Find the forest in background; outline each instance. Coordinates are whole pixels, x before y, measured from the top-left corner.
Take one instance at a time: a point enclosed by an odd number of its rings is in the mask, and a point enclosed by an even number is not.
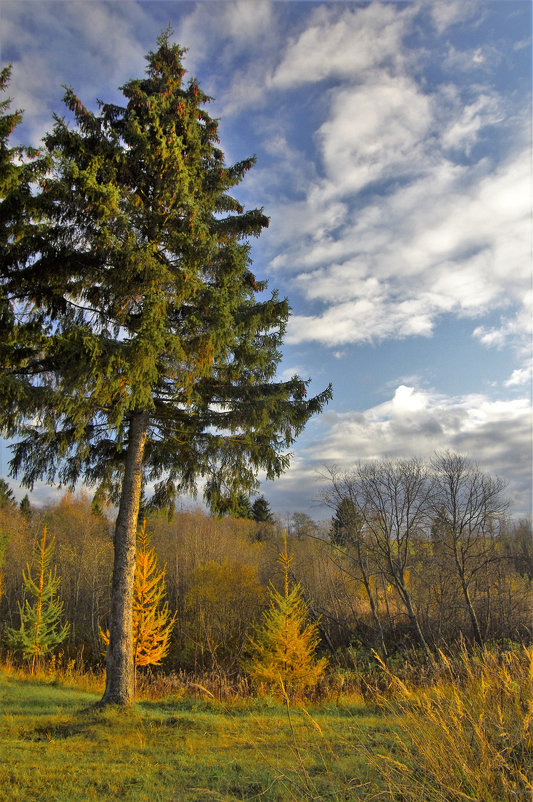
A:
[[[176,512],[171,520],[163,513],[147,514],[145,527],[161,567],[166,566],[166,598],[175,621],[162,671],[215,671],[230,677],[241,673],[249,650],[249,640],[268,606],[269,586],[281,589],[283,580],[278,558],[283,546],[283,528],[288,529],[288,548],[292,555],[291,580],[300,584],[310,620],[318,624],[320,638],[319,653],[328,656],[331,667],[350,668],[370,657],[373,649],[390,656],[420,647],[406,605],[406,594],[423,639],[431,649],[476,638],[454,557],[438,537],[438,527],[430,526],[411,535],[404,552],[401,583],[381,552],[368,539],[342,536],[342,504],[331,519],[317,524],[306,513],[296,512],[285,522],[256,522],[252,520],[210,516],[200,510]],[[23,572],[32,559],[32,549],[45,524],[54,545],[53,562],[57,567],[64,618],[70,625],[69,635],[60,648],[66,658],[81,657],[87,667],[103,666],[105,646],[99,631],[108,626],[113,544],[113,512],[95,512],[88,496],[67,494],[58,502],[37,511],[26,504],[16,505],[7,494],[0,509],[0,533],[4,545],[2,595],[0,599],[0,624],[4,654],[6,629],[20,626],[19,606],[24,602]],[[498,640],[531,643],[531,593],[533,573],[530,522],[512,522],[503,518],[489,530],[471,537],[468,543],[468,592],[483,642]]]

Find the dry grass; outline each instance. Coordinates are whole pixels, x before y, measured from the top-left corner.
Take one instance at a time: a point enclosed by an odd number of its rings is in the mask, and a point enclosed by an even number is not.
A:
[[[422,689],[408,686],[386,669],[394,692],[392,696],[382,700],[384,711],[395,716],[399,729],[396,754],[369,755],[387,785],[389,798],[412,802],[530,802],[533,798],[533,743],[531,730],[533,710],[533,650],[524,648],[521,652],[507,652],[498,655],[485,651],[472,655],[463,650],[459,658],[454,660],[442,653],[434,666],[435,679],[431,685]]]
[[[331,681],[321,690],[322,704],[312,707],[311,716],[301,707],[284,710],[270,699],[251,699],[251,686],[245,678],[205,674],[143,675],[139,684],[140,701],[132,715],[141,716],[147,729],[145,749],[153,741],[162,752],[155,761],[162,765],[174,760],[179,774],[202,775],[203,790],[219,788],[220,798],[249,798],[251,791],[267,800],[396,800],[400,802],[530,802],[533,798],[533,648],[497,653],[485,651],[448,655],[441,653],[429,671],[408,674],[382,666],[382,686],[387,690],[378,698],[381,711],[349,697],[343,684]],[[94,696],[103,690],[103,675],[83,670],[82,663],[62,658],[42,667],[33,677],[7,660],[1,667],[4,678],[12,677],[11,690],[18,692],[22,711],[33,693],[39,703],[39,682],[51,693],[62,693],[62,716],[69,698],[60,687],[72,689],[73,701],[81,690]],[[198,727],[199,742],[175,745],[167,755],[170,722],[178,715],[188,717]],[[246,782],[232,778],[233,796],[224,796],[227,782],[219,771],[218,759],[229,750],[237,772],[245,768]],[[114,735],[131,756],[131,739],[139,737],[139,721],[131,729],[127,715]],[[73,733],[87,728],[89,712],[72,714],[67,725]],[[243,748],[258,760],[258,777],[243,756]],[[25,731],[38,725],[17,715],[13,717]],[[169,799],[167,786],[162,784],[159,799]],[[51,710],[50,732],[55,732],[54,716]],[[93,768],[86,766],[87,777],[91,779]],[[192,795],[183,799],[205,798]]]
[[[93,693],[103,693],[105,686],[105,674],[103,669],[91,669],[86,666],[81,652],[76,659],[69,657],[60,651],[56,654],[50,655],[47,661],[37,661],[33,673],[31,673],[27,663],[13,660],[12,654],[8,653],[0,663],[0,671],[5,675],[23,682],[41,682],[49,684],[60,684],[65,687],[74,688],[82,692]]]

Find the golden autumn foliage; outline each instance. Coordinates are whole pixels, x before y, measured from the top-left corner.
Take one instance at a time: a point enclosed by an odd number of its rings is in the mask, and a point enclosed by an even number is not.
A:
[[[270,590],[270,607],[265,614],[262,628],[258,631],[256,639],[251,640],[253,656],[247,667],[250,675],[256,683],[267,685],[276,695],[280,695],[286,699],[300,697],[315,686],[325,670],[328,661],[324,658],[316,660],[314,652],[320,640],[316,624],[307,622],[308,609],[299,584],[290,588],[289,572],[292,558],[287,551],[287,543],[285,538],[284,551],[279,554],[279,562],[282,566],[284,581],[284,593],[280,593],[271,585]]]
[[[1,598],[3,587],[3,582],[4,576],[2,570],[2,566],[4,559],[5,552],[7,547],[8,535],[0,531],[0,596]]]
[[[149,547],[149,538],[146,532],[145,520],[138,535],[138,541],[134,587],[133,612],[134,656],[135,666],[158,665],[168,652],[170,635],[175,621],[175,616],[170,616],[168,602],[164,600],[165,594],[165,568],[158,572],[157,559],[154,549]]]
[[[265,602],[265,591],[259,581],[256,568],[241,562],[227,560],[220,564],[212,559],[196,566],[191,573],[190,584],[185,600],[185,608],[189,617],[189,624],[187,632],[187,649],[193,658],[214,667],[221,663],[238,665],[247,641],[247,633],[251,626],[256,623]]]
[[[149,536],[146,532],[146,522],[144,521],[137,538],[136,568],[134,582],[133,609],[132,619],[135,669],[139,666],[158,665],[168,652],[170,636],[175,622],[175,614],[171,616],[166,598],[165,579],[166,569],[158,570],[157,559],[154,548],[150,548]],[[101,631],[101,635],[105,643],[109,645],[109,633]]]

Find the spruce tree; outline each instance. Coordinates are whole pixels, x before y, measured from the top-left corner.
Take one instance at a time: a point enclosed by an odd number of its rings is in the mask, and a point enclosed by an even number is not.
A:
[[[49,157],[30,147],[18,146],[10,147],[9,138],[22,119],[21,111],[10,111],[11,99],[0,100],[0,313],[0,431],[5,428],[5,432],[14,433],[23,421],[24,415],[21,406],[28,412],[32,404],[32,391],[25,366],[25,361],[38,345],[41,335],[42,315],[35,309],[28,315],[24,295],[20,298],[8,288],[8,283],[15,283],[18,266],[32,259],[28,238],[32,241],[37,240],[41,230],[41,200],[34,187],[50,166]],[[0,94],[7,91],[12,68],[8,66],[0,71]],[[32,408],[37,411],[35,403]]]
[[[11,489],[6,481],[0,478],[0,509],[5,508],[9,508],[14,509],[16,505],[15,500],[13,493]]]
[[[2,432],[20,436],[10,468],[30,488],[36,479],[59,480],[71,486],[81,478],[98,485],[97,498],[109,495],[118,503],[105,703],[129,704],[133,697],[132,610],[136,528],[142,484],[156,482],[152,504],[172,507],[177,493],[196,491],[197,479],[204,478],[206,499],[214,510],[234,502],[240,493],[256,489],[259,469],[272,480],[289,466],[288,449],[309,418],[330,398],[331,388],[307,400],[306,382],[296,376],[285,383],[274,380],[289,308],[275,293],[262,302],[256,296],[267,288],[251,271],[249,237],[259,235],[269,222],[260,209],[246,211],[230,193],[254,164],[253,157],[228,167],[218,146],[217,122],[204,109],[209,100],[194,80],[184,81],[183,50],[170,43],[168,31],[159,38],[157,51],[148,53],[146,76],[123,85],[124,106],[101,103],[97,114],[85,107],[70,88],[64,100],[75,121],[72,126],[60,117],[44,140],[52,168],[41,180],[35,203],[39,224],[25,230],[20,244],[10,240],[0,256],[1,287],[10,309],[25,307],[25,348],[12,355],[4,380],[17,386],[0,417]],[[27,330],[33,324],[33,340]]]
[[[69,632],[69,623],[59,624],[64,604],[58,597],[60,581],[55,566],[53,572],[50,567],[54,545],[54,541],[47,542],[47,531],[45,526],[41,539],[35,542],[33,560],[35,569],[33,573],[29,563],[23,573],[23,580],[26,596],[23,605],[19,604],[20,624],[19,629],[7,629],[7,643],[12,650],[22,652],[25,659],[31,660],[31,674],[34,672],[36,661],[43,657],[66,638]]]
[[[21,500],[19,504],[19,509],[23,516],[27,519],[31,519],[32,513],[31,505],[29,499],[28,494],[25,494]]]
[[[253,502],[251,510],[252,512],[252,518],[257,522],[267,522],[272,523],[274,519],[273,518],[268,501],[261,495]]]

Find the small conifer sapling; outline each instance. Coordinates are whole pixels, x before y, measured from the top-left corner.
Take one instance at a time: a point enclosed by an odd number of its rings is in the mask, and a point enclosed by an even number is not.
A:
[[[176,615],[171,616],[165,596],[165,568],[158,570],[157,557],[154,549],[150,547],[150,540],[146,530],[146,521],[144,520],[137,537],[136,568],[134,580],[133,614],[132,619],[135,671],[139,666],[158,665],[168,652],[171,634]],[[101,635],[107,646],[109,642],[109,633],[101,631]]]
[[[60,581],[56,567],[50,568],[54,546],[54,539],[47,543],[47,531],[45,527],[41,538],[35,543],[33,556],[34,570],[27,564],[26,571],[23,571],[23,580],[26,596],[23,605],[19,604],[20,622],[20,629],[8,629],[7,640],[10,648],[23,654],[24,658],[31,661],[31,673],[34,673],[36,662],[52,651],[54,647],[63,642],[68,635],[70,627],[68,623],[60,624],[63,608],[63,603],[58,596]]]
[[[255,639],[251,640],[253,656],[248,666],[249,674],[255,682],[267,685],[275,694],[280,695],[286,700],[301,696],[316,686],[325,669],[327,662],[325,658],[316,659],[315,651],[320,639],[318,633],[316,624],[307,622],[307,605],[302,595],[301,587],[298,583],[291,588],[289,573],[292,559],[287,550],[287,542],[285,537],[284,549],[279,556],[284,578],[284,590],[282,594],[270,585],[270,607],[265,614],[263,625],[259,630]]]

